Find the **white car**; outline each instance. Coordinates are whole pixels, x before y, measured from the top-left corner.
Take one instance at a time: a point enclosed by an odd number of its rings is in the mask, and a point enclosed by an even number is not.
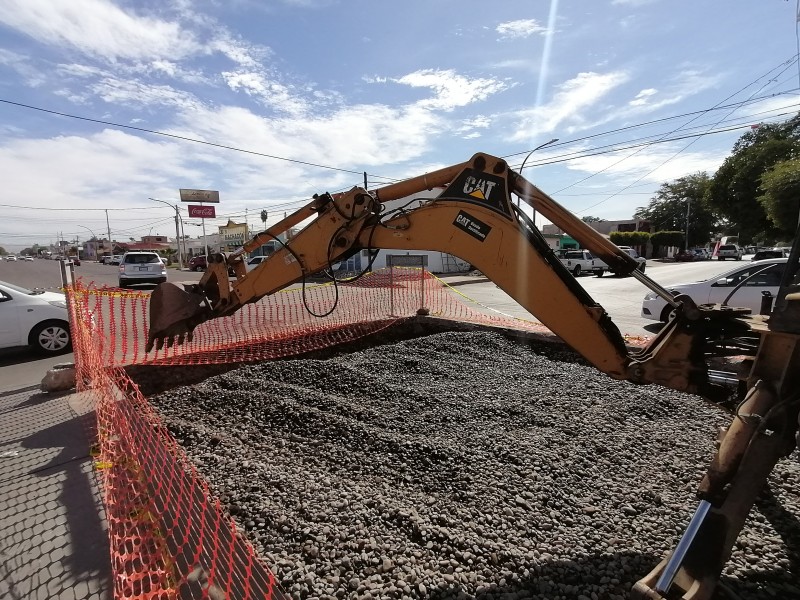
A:
[[[25,261],[34,261],[34,257],[30,255],[27,255],[23,257],[24,262]]]
[[[708,279],[692,283],[680,284],[668,287],[670,292],[688,295],[697,304],[721,304],[737,286],[744,281],[743,285],[733,293],[727,303],[729,306],[749,308],[754,315],[760,312],[763,291],[767,291],[776,297],[787,259],[771,259],[754,262]],[[652,291],[645,296],[642,306],[641,314],[643,318],[666,322],[674,317],[674,309]]]
[[[157,253],[141,251],[143,252],[127,252],[122,258],[119,264],[119,271],[118,280],[120,288],[124,288],[130,285],[144,283],[162,283],[167,281],[167,274],[166,267]]]
[[[723,260],[731,258],[738,261],[742,259],[743,253],[742,249],[735,244],[727,244],[719,247],[717,257],[718,260]]]
[[[8,255],[7,255],[5,260],[8,261],[17,261],[17,259],[16,255],[12,254]]]
[[[246,271],[248,272],[254,269],[261,264],[261,263],[269,258],[268,256],[253,256],[247,260],[245,264],[246,266]]]
[[[34,346],[39,352],[52,355],[68,351],[71,347],[71,336],[68,319],[68,313],[65,295],[60,293],[32,290],[4,282],[0,282],[0,348],[8,348],[24,346]]]

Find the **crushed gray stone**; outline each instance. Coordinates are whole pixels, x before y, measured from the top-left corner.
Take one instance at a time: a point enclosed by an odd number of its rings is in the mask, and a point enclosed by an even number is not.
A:
[[[283,360],[245,367],[151,398],[169,428],[292,598],[487,599],[626,598],[634,582],[648,573],[677,542],[696,506],[694,492],[713,454],[717,427],[729,424],[731,415],[693,395],[613,380],[579,360],[569,350],[550,344],[524,345],[492,332],[450,332],[379,347],[326,360]],[[741,599],[800,598],[800,464],[796,454],[778,464],[735,546],[720,581]]]

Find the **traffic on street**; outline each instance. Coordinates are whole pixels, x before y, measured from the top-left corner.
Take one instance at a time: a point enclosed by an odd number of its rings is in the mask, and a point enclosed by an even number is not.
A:
[[[623,333],[630,336],[648,337],[660,330],[661,323],[642,317],[643,300],[648,290],[633,277],[625,277],[581,275],[576,279],[607,311]],[[461,274],[448,274],[440,277],[445,283],[457,288],[467,298],[475,302],[478,309],[491,314],[531,320],[537,320],[493,283],[485,278],[468,276]],[[647,275],[665,287],[712,278],[734,268],[748,266],[751,256],[744,256],[742,261],[665,262],[657,260],[647,260]],[[0,261],[0,281],[31,289],[58,291],[61,286],[60,261],[36,259],[32,261]],[[20,383],[21,372],[17,370],[17,365],[25,365],[34,378],[39,377],[53,364],[72,361],[72,354],[44,357],[33,348],[0,349],[0,386]],[[80,266],[74,266],[74,273],[85,285],[92,284],[98,287],[117,287],[119,279],[119,266],[84,260]],[[198,282],[204,273],[187,269],[181,270],[171,267],[166,269],[168,282],[179,283]],[[131,289],[147,293],[154,289],[154,284],[140,284]],[[730,303],[735,305],[735,296]]]

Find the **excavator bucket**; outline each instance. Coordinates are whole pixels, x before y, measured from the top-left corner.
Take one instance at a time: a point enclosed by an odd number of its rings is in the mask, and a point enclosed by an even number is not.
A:
[[[158,285],[151,295],[150,301],[149,330],[146,350],[149,352],[154,346],[158,349],[162,348],[165,342],[169,348],[176,342],[181,345],[186,339],[191,342],[193,329],[200,323],[206,320],[209,311],[204,298],[201,294],[184,291],[174,284],[170,283],[163,283]]]

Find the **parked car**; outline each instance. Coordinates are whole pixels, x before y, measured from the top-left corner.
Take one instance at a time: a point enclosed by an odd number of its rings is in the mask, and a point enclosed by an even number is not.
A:
[[[730,298],[727,305],[749,308],[753,314],[758,314],[761,307],[762,291],[768,291],[773,295],[777,295],[787,258],[758,261],[701,281],[670,286],[668,291],[687,295],[697,304],[715,304],[722,303],[737,285],[748,279]],[[641,313],[643,318],[666,322],[674,317],[674,308],[652,291],[644,297]]]
[[[646,259],[638,254],[638,252],[633,248],[629,246],[618,246],[618,248],[633,258],[637,263],[637,270],[645,274],[646,268]],[[611,269],[610,270],[613,274],[617,275],[618,273]]]
[[[31,290],[5,282],[0,281],[0,348],[8,348],[24,346],[33,346],[41,353],[52,355],[69,351],[71,347],[71,338],[65,294],[35,290]]]
[[[759,261],[767,259],[778,258],[783,258],[785,255],[782,249],[763,249],[756,252],[753,256],[751,260],[755,261]]]
[[[711,255],[710,251],[706,248],[696,248],[691,251],[695,254],[695,260],[711,260]]]
[[[691,262],[699,259],[695,252],[691,250],[685,251],[682,250],[674,255],[674,259],[679,262]]]
[[[738,245],[734,244],[727,244],[720,246],[717,256],[718,260],[725,260],[730,258],[737,260],[741,260],[743,253],[742,249]]]
[[[166,267],[157,253],[144,251],[136,251],[132,252],[128,252],[123,256],[119,266],[119,287],[124,288],[130,285],[145,283],[162,283],[167,281],[167,276]]]
[[[269,258],[268,256],[253,256],[247,260],[245,264],[246,266],[246,271],[248,272],[254,269],[258,266],[263,262]]]
[[[207,257],[204,255],[199,255],[191,258],[188,262],[188,266],[190,270],[195,271],[206,271],[208,264]],[[228,271],[228,275],[232,277],[236,275],[233,267],[229,265]]]
[[[125,255],[112,255],[109,260],[107,264],[114,265],[120,265],[124,256]]]
[[[188,265],[189,269],[193,271],[204,271],[207,267],[207,259],[205,255],[199,255],[193,257],[189,260]]]

